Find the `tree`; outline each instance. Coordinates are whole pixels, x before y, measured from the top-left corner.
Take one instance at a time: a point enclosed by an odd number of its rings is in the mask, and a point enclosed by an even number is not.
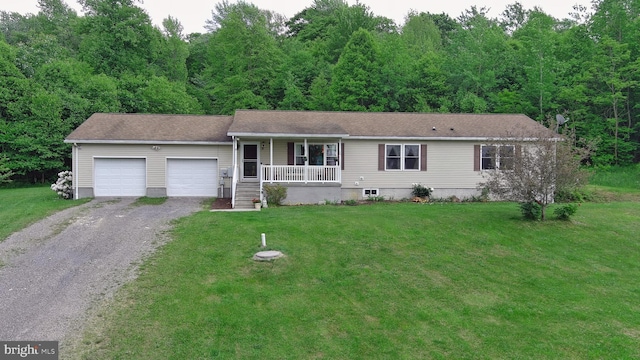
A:
[[[506,32],[511,34],[522,26],[526,22],[529,12],[523,8],[522,4],[516,1],[515,3],[507,5],[505,10],[501,14],[502,17],[500,23],[502,27]]]
[[[450,44],[446,49],[448,59],[444,63],[448,76],[448,81],[455,96],[455,108],[449,110],[456,112],[493,112],[493,105],[489,102],[494,94],[505,88],[511,88],[516,81],[518,75],[514,48],[509,44],[507,36],[496,20],[487,18],[486,9],[473,7],[460,16],[461,29],[452,35]]]
[[[161,35],[159,30],[153,27],[149,15],[142,9],[135,5],[136,0],[79,0],[86,13],[79,23],[79,30],[83,37],[80,47],[80,59],[88,63],[96,72],[114,76],[118,76],[123,73],[144,74],[149,75],[155,72],[154,64],[156,62]]]
[[[622,44],[606,36],[598,44],[592,63],[594,76],[600,90],[593,99],[594,104],[601,106],[605,123],[602,129],[613,137],[612,141],[606,141],[602,144],[612,149],[607,153],[612,156],[611,162],[615,164],[628,164],[637,145],[629,141],[632,128],[631,114],[629,114],[628,97],[631,89],[635,89],[638,85],[638,81],[634,79],[640,70],[640,61],[631,62],[630,55],[627,44]],[[629,115],[628,123],[620,121]]]
[[[208,42],[209,50],[204,74],[212,101],[213,112],[217,114],[231,114],[236,108],[231,109],[230,104],[254,104],[271,108],[276,107],[280,100],[277,94],[274,84],[278,77],[277,71],[284,56],[279,48],[276,39],[269,29],[268,20],[262,11],[253,5],[241,2],[233,5],[217,6],[218,13],[216,22],[218,26]]]
[[[309,94],[310,92],[309,108],[310,110],[321,111],[328,111],[332,109],[331,97],[330,96],[331,89],[330,83],[329,76],[323,73],[321,73],[313,80],[310,89]]]
[[[556,22],[552,17],[538,11],[530,11],[526,22],[514,33],[513,37],[522,43],[520,50],[520,63],[523,70],[524,79],[521,84],[521,92],[532,104],[536,104],[537,110],[537,119],[541,121],[550,113],[554,112],[557,107],[555,102],[556,86],[556,72],[559,66],[555,56],[555,47],[557,43],[557,35],[554,29]]]
[[[137,97],[142,100],[142,107],[138,109],[139,112],[159,114],[198,114],[202,113],[202,109],[197,100],[193,97],[187,94],[184,84],[169,81],[166,77],[154,77],[146,81],[146,85],[139,89],[137,93]]]
[[[42,85],[49,93],[55,94],[62,100],[62,107],[61,118],[67,127],[72,129],[78,126],[92,114],[96,112],[117,112],[121,110],[121,105],[118,99],[117,83],[115,79],[104,74],[94,75],[91,68],[85,63],[72,59],[64,59],[51,62],[42,66],[36,73],[34,77],[35,81]]]
[[[302,92],[295,83],[295,80],[292,74],[289,71],[286,75],[284,94],[283,100],[279,104],[278,108],[284,110],[306,110],[308,107],[306,98]]]
[[[334,101],[334,110],[347,111],[382,111],[384,107],[384,100],[380,92],[381,87],[380,78],[380,65],[378,61],[378,49],[372,35],[366,29],[360,29],[352,35],[333,71],[332,77],[331,90]]]
[[[441,49],[442,45],[442,41],[440,31],[429,14],[423,13],[410,12],[407,16],[404,24],[402,28],[401,38],[403,39],[414,58],[418,58],[424,54],[432,52]]]
[[[7,161],[8,163],[8,158],[4,155],[0,155],[0,184],[3,183],[7,183],[12,181],[10,177],[14,174],[8,166]]]
[[[187,67],[186,60],[189,55],[189,49],[187,44],[183,39],[183,28],[178,20],[170,16],[163,20],[163,37],[160,49],[161,49],[158,59],[158,63],[160,68],[160,73],[165,75],[169,80],[184,84],[187,79]]]
[[[487,189],[489,193],[501,199],[528,204],[538,204],[541,209],[541,220],[545,220],[546,207],[554,201],[555,194],[576,189],[586,184],[587,174],[580,166],[581,161],[590,155],[591,146],[579,147],[575,146],[575,137],[571,134],[561,136],[548,129],[544,128],[533,134],[520,134],[511,136],[507,139],[498,139],[491,141],[482,157],[497,164],[494,169],[485,171],[485,181],[479,184],[480,188]]]
[[[387,33],[396,32],[396,27],[392,20],[372,14],[368,7],[360,3],[350,6],[343,0],[315,0],[313,4],[296,15],[285,24],[289,27],[288,35],[310,45],[315,56],[332,63],[336,62],[342,53],[352,34],[360,29],[364,29],[374,33]]]

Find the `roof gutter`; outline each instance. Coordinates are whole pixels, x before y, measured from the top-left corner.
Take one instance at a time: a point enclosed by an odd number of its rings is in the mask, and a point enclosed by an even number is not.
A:
[[[141,145],[208,145],[218,145],[233,146],[233,141],[226,142],[206,141],[175,141],[157,140],[159,141],[151,140],[84,140],[78,139],[74,140],[70,139],[65,139],[64,142],[74,144],[72,143],[93,144],[118,144]]]
[[[507,137],[504,138],[498,137],[407,137],[397,136],[399,137],[391,136],[350,136],[349,139],[364,140],[393,140],[416,141],[534,141],[541,140],[538,138]],[[557,140],[560,140],[560,138],[553,138]]]
[[[345,138],[350,136],[347,134],[316,134],[282,133],[266,133],[244,132],[230,132],[226,135],[238,137],[258,137],[281,138]]]

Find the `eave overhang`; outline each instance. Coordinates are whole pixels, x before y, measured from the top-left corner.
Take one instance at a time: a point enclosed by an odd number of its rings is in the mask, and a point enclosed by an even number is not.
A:
[[[261,138],[345,138],[350,136],[347,134],[307,134],[269,133],[242,132],[241,132],[230,132],[226,135],[240,138],[244,137]]]
[[[64,141],[65,143],[76,144],[78,143],[83,144],[117,144],[124,145],[122,144],[133,145],[210,145],[215,145],[230,146],[234,145],[232,141],[219,142],[213,141],[187,141],[147,140],[84,140],[76,139],[78,140],[65,139]]]

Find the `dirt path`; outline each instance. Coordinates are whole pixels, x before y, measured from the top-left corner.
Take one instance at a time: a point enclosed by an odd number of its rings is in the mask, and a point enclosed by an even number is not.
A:
[[[202,209],[201,199],[168,199],[163,205],[134,206],[133,199],[102,199],[60,212],[12,235],[0,244],[0,310],[0,340],[44,341],[48,340],[61,341],[61,346],[81,330],[88,310],[106,298],[110,298],[121,285],[135,278],[137,267],[143,258],[169,239],[165,232],[171,228],[170,221],[185,216]]]

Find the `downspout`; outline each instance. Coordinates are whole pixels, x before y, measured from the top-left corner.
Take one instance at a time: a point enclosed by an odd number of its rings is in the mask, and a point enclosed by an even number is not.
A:
[[[339,139],[339,140],[337,152],[338,160],[338,166],[336,170],[338,175],[336,180],[340,183],[342,182],[341,179],[342,159],[343,156],[342,151],[342,138]]]
[[[73,143],[73,149],[75,153],[74,158],[75,167],[73,173],[74,193],[75,191],[74,198],[76,200],[78,200],[79,196],[78,183],[78,163],[79,165],[78,156],[79,156],[78,151],[78,147],[77,143]]]

